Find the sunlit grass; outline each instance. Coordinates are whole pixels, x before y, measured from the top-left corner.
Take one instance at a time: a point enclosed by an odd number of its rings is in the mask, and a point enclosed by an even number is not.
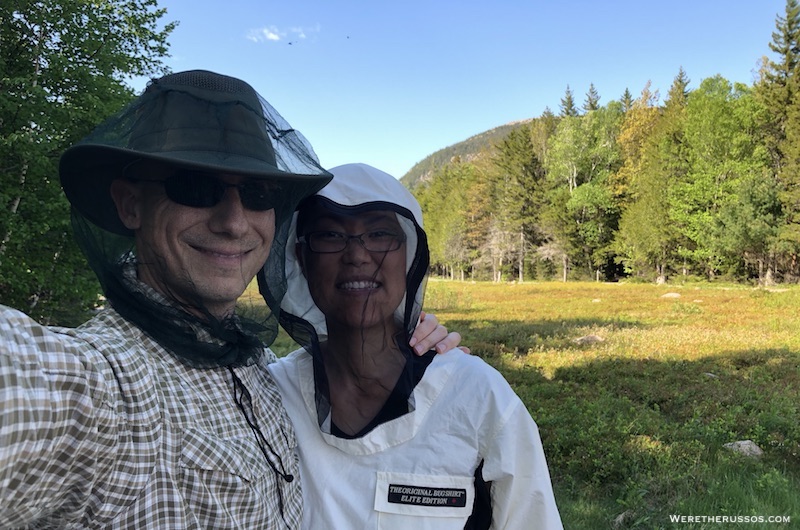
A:
[[[450,329],[460,331],[466,345],[502,372],[526,404],[540,428],[565,526],[569,529],[634,528],[682,528],[670,522],[669,515],[787,515],[800,522],[800,307],[800,288],[768,290],[732,285],[701,284],[656,286],[643,284],[553,283],[502,284],[454,282],[431,279],[424,306]],[[722,447],[726,442],[751,439],[765,451],[757,461],[739,456]],[[280,352],[293,346],[284,335],[273,349]],[[746,528],[778,528],[792,525],[748,524]],[[594,335],[595,341],[581,344],[577,339]],[[686,528],[715,528],[692,524]]]

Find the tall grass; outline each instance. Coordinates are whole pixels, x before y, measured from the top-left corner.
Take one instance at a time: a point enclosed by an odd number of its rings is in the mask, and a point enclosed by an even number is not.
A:
[[[465,345],[502,372],[526,404],[540,429],[564,523],[566,529],[800,528],[800,288],[769,291],[733,285],[658,286],[638,284],[560,283],[500,284],[430,280],[424,306],[450,329],[460,331]],[[724,524],[713,522],[673,523],[669,516],[790,516],[792,523]],[[759,445],[765,454],[757,459],[742,457],[722,447],[725,443],[748,439]],[[274,349],[287,351],[295,345],[282,334]],[[595,336],[594,341],[575,342],[586,336]]]

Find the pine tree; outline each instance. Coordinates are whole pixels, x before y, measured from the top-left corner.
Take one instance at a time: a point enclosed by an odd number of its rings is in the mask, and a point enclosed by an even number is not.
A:
[[[579,115],[578,110],[576,106],[571,88],[567,85],[564,97],[560,100],[560,117],[575,117]]]
[[[587,92],[585,101],[583,107],[584,111],[588,112],[593,111],[599,109],[600,105],[599,106],[600,97],[593,83],[591,83],[588,91]]]
[[[762,103],[766,111],[764,121],[759,128],[763,131],[763,140],[771,156],[773,168],[778,174],[783,162],[783,145],[786,138],[786,123],[790,106],[794,100],[795,84],[791,82],[800,61],[800,5],[797,0],[787,0],[784,16],[776,16],[776,31],[772,33],[772,42],[768,43],[771,51],[777,55],[777,62],[765,58],[756,87],[756,95]]]
[[[533,124],[527,124],[511,131],[496,147],[496,154],[491,158],[496,170],[494,179],[493,210],[495,214],[495,231],[504,233],[508,249],[507,256],[516,258],[516,268],[519,281],[524,280],[524,264],[529,246],[538,244],[537,229],[538,219],[544,199],[544,192],[542,181],[544,174],[541,164],[535,153],[535,147],[533,143]]]
[[[786,256],[785,268],[788,275],[796,277],[800,272],[800,178],[800,98],[800,80],[796,74],[800,60],[800,5],[797,0],[787,0],[784,16],[778,15],[769,48],[777,57],[776,61],[765,59],[755,90],[756,96],[763,109],[762,118],[756,129],[761,135],[761,141],[769,153],[771,173],[776,175],[782,189],[780,199],[785,221],[778,234],[775,249]]]
[[[626,87],[625,91],[620,99],[622,106],[623,112],[626,113],[632,109],[634,101],[633,97],[628,88]]]
[[[688,87],[690,80],[682,66],[679,70],[668,92],[666,101],[665,102],[666,107],[676,106],[685,107],[689,91]]]

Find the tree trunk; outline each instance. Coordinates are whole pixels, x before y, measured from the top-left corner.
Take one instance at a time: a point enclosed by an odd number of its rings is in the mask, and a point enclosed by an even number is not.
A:
[[[9,209],[12,218],[16,215],[20,204],[25,183],[27,171],[27,164],[24,164],[22,168],[19,181],[20,183],[20,191],[18,196],[14,198]],[[2,258],[5,252],[7,244],[11,237],[13,231],[12,226],[13,223],[10,223],[0,243],[0,263],[2,262]]]

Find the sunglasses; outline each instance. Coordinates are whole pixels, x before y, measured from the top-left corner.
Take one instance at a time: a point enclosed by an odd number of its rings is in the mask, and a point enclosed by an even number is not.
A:
[[[238,184],[227,183],[212,174],[194,170],[179,170],[163,180],[131,178],[135,181],[152,182],[163,184],[167,197],[172,201],[181,205],[197,208],[210,208],[221,202],[227,188],[236,188],[243,207],[252,211],[266,211],[274,208],[278,200],[278,188],[275,183],[257,180],[246,180]]]

